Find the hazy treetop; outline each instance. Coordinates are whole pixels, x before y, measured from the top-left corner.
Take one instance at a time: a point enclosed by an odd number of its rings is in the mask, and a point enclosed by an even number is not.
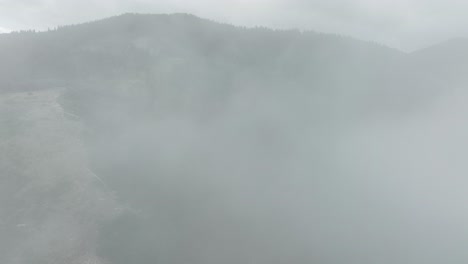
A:
[[[406,50],[412,50],[455,37],[467,36],[468,28],[465,15],[468,10],[468,3],[464,1],[450,0],[441,1],[431,0],[337,0],[333,1],[321,0],[203,0],[196,1],[188,0],[161,0],[157,1],[141,0],[137,1],[129,0],[85,0],[81,1],[71,0],[67,1],[51,0],[0,0],[0,33],[5,31],[27,29],[45,29],[56,26],[87,21],[128,12],[167,13],[191,13],[214,20],[231,23],[238,25],[253,26],[260,25],[277,28],[297,28],[349,35],[362,39],[375,41]]]

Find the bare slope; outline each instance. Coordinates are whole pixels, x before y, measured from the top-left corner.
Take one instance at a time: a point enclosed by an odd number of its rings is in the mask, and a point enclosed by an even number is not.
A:
[[[85,263],[86,258],[95,259],[95,243],[100,223],[113,215],[116,208],[111,194],[99,187],[98,179],[89,169],[87,157],[81,137],[82,127],[79,121],[69,119],[57,100],[61,91],[56,89],[42,91],[10,93],[0,95],[0,188],[0,262],[7,264],[46,263]]]

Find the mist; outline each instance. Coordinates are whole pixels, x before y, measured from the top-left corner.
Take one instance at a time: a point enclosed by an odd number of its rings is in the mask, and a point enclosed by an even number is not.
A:
[[[153,13],[157,14],[188,13],[220,22],[248,27],[263,26],[279,29],[297,29],[344,35],[368,41],[373,41],[406,51],[413,51],[433,45],[451,38],[464,37],[468,34],[466,15],[468,11],[468,4],[458,0],[382,0],[377,2],[372,0],[251,0],[223,0],[219,1],[207,0],[161,0],[157,1],[143,0],[84,0],[79,2],[71,0],[1,0],[0,5],[0,28],[5,28],[7,32],[33,29],[42,31],[62,25],[77,24],[87,21],[93,21],[123,13]]]
[[[282,7],[298,10],[310,6],[319,6],[316,17],[328,17],[312,23],[320,32],[305,30],[310,24],[277,24],[264,28],[235,13],[226,20],[214,20],[208,4],[190,4],[195,13],[206,12],[208,19],[190,14],[144,14],[130,13],[72,25],[52,27],[44,31],[24,30],[0,35],[0,262],[8,264],[45,263],[99,264],[154,263],[337,263],[467,263],[468,220],[467,167],[463,158],[468,144],[466,118],[468,52],[466,39],[454,38],[411,52],[402,51],[381,40],[395,38],[392,32],[379,39],[368,33],[372,27],[393,32],[393,25],[407,23],[398,13],[410,12],[409,6],[423,6],[429,11],[439,4],[399,1],[385,12],[381,5],[343,1],[342,5],[299,2],[290,5],[272,1],[264,11],[264,17],[275,17],[273,10]],[[362,20],[351,19],[356,25],[379,20],[357,30],[342,27],[330,20],[329,12],[342,15],[341,22],[358,15]],[[431,41],[464,32],[440,27],[429,33]],[[102,4],[109,13],[135,5],[147,6],[144,2],[115,4],[112,9]],[[46,2],[34,1],[23,5],[36,12]],[[413,36],[418,39],[409,45],[422,46],[428,38]],[[40,27],[51,22],[38,16]],[[14,11],[18,4],[0,3]],[[285,14],[275,21],[292,21]],[[56,2],[57,12],[68,10]],[[251,4],[266,5],[266,1],[255,1]],[[226,2],[224,8],[238,4]]]

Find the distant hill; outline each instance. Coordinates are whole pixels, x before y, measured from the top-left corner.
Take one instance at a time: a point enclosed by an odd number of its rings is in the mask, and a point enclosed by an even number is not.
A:
[[[58,87],[95,89],[106,87],[111,91],[126,90],[144,97],[150,105],[169,105],[177,108],[186,101],[200,105],[213,111],[212,101],[220,104],[237,92],[250,89],[269,91],[306,91],[320,94],[337,102],[342,100],[351,101],[355,98],[380,96],[391,97],[396,93],[393,89],[395,80],[399,79],[398,88],[404,90],[414,85],[410,76],[412,68],[407,65],[408,54],[376,44],[341,36],[293,30],[274,30],[266,28],[247,28],[218,23],[186,14],[156,15],[125,14],[118,16],[78,25],[65,26],[46,32],[25,32],[2,35],[0,41],[0,91],[19,91]],[[401,79],[401,75],[410,75]],[[189,106],[188,111],[195,110]]]
[[[157,91],[176,90],[184,91],[189,90],[195,93],[226,95],[233,91],[252,86],[270,89],[304,89],[345,96],[400,96],[402,91],[406,93],[419,93],[418,86],[432,94],[445,84],[457,82],[468,64],[468,53],[463,40],[456,40],[409,54],[377,44],[335,35],[293,30],[274,30],[266,28],[248,28],[222,24],[187,14],[159,15],[126,14],[78,25],[63,26],[46,32],[27,31],[0,35],[0,91],[12,91],[62,87],[124,86],[130,89],[142,90],[154,97]]]
[[[38,33],[28,32],[7,34],[0,37],[0,90],[7,90],[54,85],[72,85],[78,82],[102,80],[141,80],[148,84],[155,75],[163,74],[167,82],[181,82],[179,76],[192,85],[231,85],[236,82],[254,81],[271,84],[279,80],[287,80],[298,86],[321,84],[337,86],[351,82],[362,82],[366,76],[379,73],[398,57],[404,57],[403,53],[378,45],[338,36],[307,32],[276,30],[264,28],[243,28],[214,22],[186,14],[164,15],[148,15],[127,14],[119,16],[78,25],[60,27],[51,31]]]

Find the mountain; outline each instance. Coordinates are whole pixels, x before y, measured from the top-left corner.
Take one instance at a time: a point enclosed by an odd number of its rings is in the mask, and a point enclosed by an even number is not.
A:
[[[438,85],[447,85],[447,82],[451,82],[466,83],[467,79],[465,73],[468,69],[468,51],[466,47],[468,46],[468,39],[460,38],[447,41],[412,53],[409,60],[425,74],[429,76],[438,76],[438,80],[442,82]]]
[[[273,91],[295,90],[310,93],[321,93],[325,96],[337,98],[359,97],[378,92],[375,87],[392,86],[391,81],[401,75],[398,71],[405,62],[406,54],[375,44],[339,36],[291,30],[273,30],[265,28],[243,28],[217,23],[186,14],[164,15],[148,15],[126,14],[119,16],[79,25],[61,27],[55,30],[40,33],[28,32],[7,34],[0,38],[0,91],[11,91],[39,89],[50,87],[93,87],[111,87],[130,90],[132,94],[144,94],[151,105],[163,101],[178,105],[184,104],[191,111],[218,111],[209,106],[212,101],[221,102],[233,94],[251,87]],[[205,105],[205,110],[192,108],[194,104]]]
[[[343,96],[372,96],[376,93],[382,97],[398,97],[423,86],[431,93],[443,84],[434,84],[441,80],[449,81],[455,78],[450,67],[443,66],[448,64],[459,69],[464,60],[450,47],[440,50],[450,50],[455,57],[446,56],[435,48],[408,54],[376,44],[339,36],[292,30],[273,30],[265,28],[246,28],[217,23],[186,14],[158,15],[127,14],[110,18],[78,25],[66,26],[46,32],[25,32],[0,35],[0,91],[41,89],[47,87],[75,87],[118,86],[146,92],[150,98],[158,91],[171,90],[199,94],[217,94],[221,97],[250,85],[274,90],[291,89],[299,89]],[[430,52],[430,56],[418,56]],[[401,90],[393,91],[397,85]]]
[[[444,204],[458,198],[438,189],[452,184],[438,179],[433,173],[446,173],[445,178],[459,179],[450,173],[449,165],[461,166],[453,156],[463,144],[464,130],[459,125],[465,105],[452,97],[464,98],[465,72],[468,68],[467,40],[457,39],[412,53],[406,53],[377,44],[336,35],[297,31],[238,27],[211,21],[187,14],[159,15],[126,14],[83,24],[64,26],[45,32],[26,31],[0,35],[0,128],[0,166],[0,203],[0,263],[205,263],[382,263],[382,256],[391,256],[392,263],[425,263],[447,248],[448,235],[437,233],[437,242],[419,234],[432,234],[433,227],[443,223],[464,230],[458,223],[447,224],[459,214]],[[441,215],[423,211],[432,206],[426,197],[435,197]]]
[[[205,74],[214,79],[238,79],[253,78],[249,75],[262,74],[263,79],[281,79],[285,77],[299,81],[323,79],[323,74],[338,70],[348,78],[356,81],[364,73],[358,71],[364,67],[372,69],[401,54],[397,51],[373,44],[342,37],[308,32],[271,30],[264,28],[241,28],[217,23],[184,14],[170,15],[145,15],[128,14],[116,17],[79,25],[61,27],[55,30],[40,33],[30,32],[2,35],[0,42],[3,89],[10,89],[24,82],[40,83],[46,81],[61,83],[98,79],[137,79],[151,71],[162,71],[156,67],[178,67],[193,75]],[[199,82],[201,77],[189,76]],[[194,72],[197,69],[204,72]]]

